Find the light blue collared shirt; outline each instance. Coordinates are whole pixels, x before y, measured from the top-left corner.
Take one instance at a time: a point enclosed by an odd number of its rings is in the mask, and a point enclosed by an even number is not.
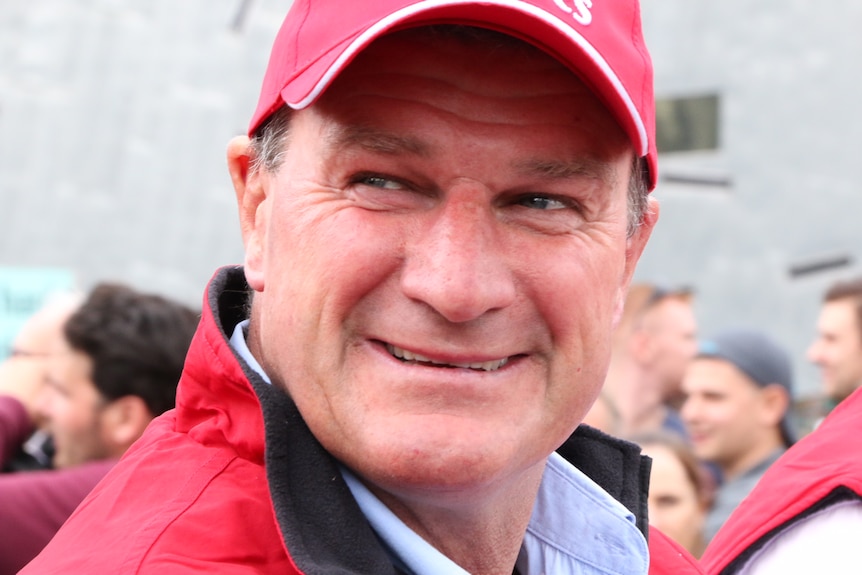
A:
[[[648,573],[649,557],[647,542],[635,523],[635,517],[622,505],[557,453],[552,453],[548,459],[532,514],[517,562],[518,571],[523,575],[575,575],[644,574]],[[470,575],[408,527],[359,481],[353,473],[342,467],[344,479],[364,514],[398,566],[412,575]],[[244,330],[247,320],[237,325],[230,339],[231,346],[266,382],[270,380],[247,347]]]
[[[239,356],[256,372],[269,384],[272,384],[270,379],[251,352],[247,345],[246,338],[246,330],[251,320],[246,319],[236,325],[229,341],[230,345]]]

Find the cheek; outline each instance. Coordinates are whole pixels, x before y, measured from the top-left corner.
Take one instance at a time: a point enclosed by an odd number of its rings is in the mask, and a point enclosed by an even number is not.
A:
[[[697,515],[697,510],[693,501],[685,500],[681,500],[678,504],[666,510],[664,515],[665,519],[668,523],[673,525],[678,529],[686,531],[692,527],[696,522]]]
[[[261,312],[258,316],[264,350],[263,366],[269,374],[300,373],[305,375],[293,379],[309,378],[314,381],[329,382],[343,361],[349,344],[348,337],[356,323],[357,311],[373,307],[379,291],[378,287],[392,277],[399,260],[397,247],[401,244],[389,229],[369,219],[381,216],[355,209],[345,208],[333,210],[331,206],[318,206],[314,211],[308,208],[293,215],[290,225],[274,226],[268,240],[268,289],[256,296]],[[288,206],[279,206],[277,213],[282,220],[286,220]],[[307,391],[290,389],[297,399]],[[293,381],[283,378],[289,386]]]
[[[72,402],[64,402],[60,415],[60,422],[65,427],[68,432],[73,433],[79,431],[86,426],[87,420],[87,415],[86,407],[81,405],[73,405]]]
[[[708,425],[712,432],[715,432],[724,435],[726,435],[728,431],[728,424],[732,419],[726,409],[718,406],[713,406],[710,408],[703,410],[701,419]]]
[[[75,436],[81,426],[79,422],[80,416],[75,409],[71,407],[68,399],[54,400],[50,411],[50,422],[52,434],[59,438],[61,442],[67,446],[75,441],[67,439]]]
[[[713,402],[705,402],[700,404],[697,412],[701,420],[712,423],[720,423],[727,420],[727,410],[726,406]]]
[[[284,201],[275,205],[266,245],[266,257],[269,273],[280,277],[279,290],[283,283],[303,292],[325,289],[329,287],[347,285],[352,289],[361,289],[361,285],[371,282],[395,255],[399,245],[403,245],[397,226],[384,216],[354,207],[341,199],[323,199],[315,203],[299,201]]]
[[[726,405],[720,414],[720,421],[733,431],[742,432],[750,424],[754,424],[757,420],[757,411],[753,405]]]
[[[705,519],[705,515],[701,510],[696,500],[686,501],[680,509],[678,515],[678,521],[682,529],[688,534],[693,534],[699,532],[703,527]]]
[[[679,530],[679,521],[676,516],[676,508],[664,505],[648,504],[648,512],[651,524],[666,532],[672,537],[676,537]]]
[[[57,422],[66,425],[70,422],[74,413],[70,406],[70,399],[66,397],[57,395],[50,401],[50,412],[53,419]]]
[[[622,258],[611,252],[604,253],[608,261],[595,261],[587,256],[589,248],[584,246],[584,254],[573,253],[561,257],[557,255],[551,260],[539,261],[539,267],[527,269],[525,284],[529,286],[526,297],[532,300],[553,332],[565,337],[608,339],[613,326],[622,288],[621,265],[614,266],[607,262]],[[533,256],[533,260],[542,260]]]
[[[613,301],[599,294],[591,294],[588,289],[582,289],[565,282],[555,283],[551,281],[537,282],[536,296],[532,298],[538,308],[538,316],[548,334],[557,353],[553,360],[567,364],[566,369],[575,370],[571,373],[580,377],[590,375],[604,379],[604,373],[594,373],[606,369],[610,354],[610,335],[612,331],[613,313]]]

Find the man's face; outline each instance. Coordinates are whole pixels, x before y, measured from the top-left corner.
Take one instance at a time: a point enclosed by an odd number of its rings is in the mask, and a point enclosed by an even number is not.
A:
[[[629,143],[608,112],[574,76],[544,54],[496,50],[494,55],[441,38],[432,47],[402,35],[386,37],[361,54],[314,107],[294,115],[287,152],[278,173],[253,175],[238,190],[247,253],[246,274],[256,292],[249,343],[270,377],[288,390],[316,437],[329,451],[379,489],[402,498],[442,497],[510,485],[523,472],[540,470],[546,456],[570,435],[597,395],[607,367],[610,335],[625,289],[656,217],[651,215],[630,240],[626,237],[627,191],[632,155]]]
[[[36,407],[47,380],[50,356],[59,342],[63,341],[63,325],[71,314],[76,304],[73,300],[61,300],[47,305],[29,318],[13,341],[10,357],[0,363],[0,394],[7,394],[19,398],[36,426],[41,428],[45,423]]]
[[[808,358],[820,368],[823,392],[835,401],[841,401],[862,384],[862,341],[855,308],[855,302],[851,299],[845,299],[825,303],[822,307],[817,324],[817,337],[808,350]]]
[[[676,297],[666,297],[646,312],[643,319],[643,329],[647,330],[653,343],[652,367],[663,384],[663,395],[668,398],[678,393],[687,366],[697,352],[697,325],[692,305],[687,299]]]
[[[683,381],[683,390],[686,396],[681,413],[697,456],[704,460],[714,462],[720,466],[725,473],[734,473],[739,466],[748,463],[746,458],[764,428],[764,418],[762,390],[733,365],[725,360],[700,356],[690,363]]]
[[[92,380],[92,360],[84,353],[73,350],[66,343],[52,355],[49,364],[47,386],[40,405],[40,409],[47,422],[47,427],[53,438],[55,446],[54,467],[65,468],[79,465],[88,461],[102,459],[109,456],[102,434],[102,414],[104,403]]]

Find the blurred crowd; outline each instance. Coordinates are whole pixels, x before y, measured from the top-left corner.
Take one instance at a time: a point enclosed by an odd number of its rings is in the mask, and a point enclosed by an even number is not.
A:
[[[649,521],[698,557],[767,471],[803,435],[795,415],[794,379],[791,357],[778,335],[750,326],[728,326],[715,333],[699,334],[693,299],[696,295],[688,288],[671,289],[648,283],[632,285],[614,337],[613,353],[604,389],[583,423],[637,443],[652,460],[649,502]],[[822,417],[862,385],[862,279],[838,282],[826,291],[806,358],[820,369]]]
[[[56,293],[22,326],[8,358],[0,364],[0,533],[0,574],[15,573],[40,551],[82,500],[140,436],[153,418],[172,408],[186,353],[200,313],[176,301],[118,284],[101,283],[87,293]],[[699,334],[692,290],[639,283],[631,287],[613,341],[611,362],[602,392],[583,423],[610,435],[635,442],[652,461],[649,501],[649,522],[699,558],[714,536],[775,462],[801,437],[794,416],[794,383],[791,357],[775,335],[747,326],[730,326],[711,334]],[[834,284],[825,294],[807,357],[820,368],[824,415],[862,385],[862,283],[861,279]]]

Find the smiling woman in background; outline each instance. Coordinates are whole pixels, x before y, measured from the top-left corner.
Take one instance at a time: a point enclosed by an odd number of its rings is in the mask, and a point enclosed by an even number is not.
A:
[[[633,441],[641,446],[644,454],[653,459],[648,500],[649,522],[680,544],[696,557],[700,556],[704,549],[703,528],[707,511],[712,500],[713,482],[710,475],[685,442],[674,435],[664,432],[655,432],[634,437]]]

